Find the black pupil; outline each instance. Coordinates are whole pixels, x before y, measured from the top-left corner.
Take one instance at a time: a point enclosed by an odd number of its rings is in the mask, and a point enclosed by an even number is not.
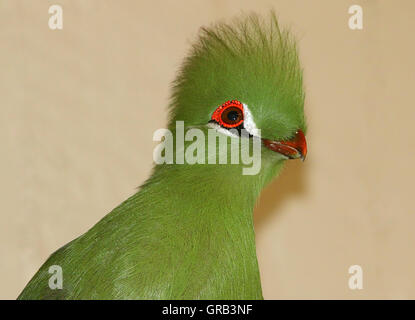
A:
[[[231,111],[227,114],[227,118],[231,121],[233,122],[237,121],[239,117],[239,113],[237,111],[233,110]]]

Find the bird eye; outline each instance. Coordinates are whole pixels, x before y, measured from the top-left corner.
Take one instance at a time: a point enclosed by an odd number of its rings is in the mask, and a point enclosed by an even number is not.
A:
[[[215,111],[212,116],[212,120],[213,120],[222,126],[226,128],[233,128],[237,127],[242,124],[243,120],[244,120],[243,107],[242,103],[236,100],[230,100],[218,107]]]

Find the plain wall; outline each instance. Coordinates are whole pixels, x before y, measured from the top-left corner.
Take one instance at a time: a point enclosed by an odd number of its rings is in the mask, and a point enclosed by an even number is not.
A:
[[[229,21],[241,12],[253,11],[265,14],[272,8],[278,13],[281,25],[289,27],[298,39],[305,80],[309,154],[306,162],[290,161],[280,177],[264,190],[255,213],[258,256],[265,299],[294,298],[415,298],[414,217],[414,108],[415,46],[413,41],[415,1],[314,0],[254,1],[229,0],[203,1],[107,1],[89,0],[29,1],[5,0],[0,2],[0,188],[1,202],[0,225],[0,298],[14,299],[49,255],[58,248],[86,231],[113,208],[135,192],[137,187],[148,177],[152,166],[153,131],[165,127],[170,83],[199,28],[219,20]],[[364,9],[363,30],[350,30],[348,7],[359,3]],[[63,5],[63,30],[50,30],[48,9],[51,4]],[[364,290],[350,290],[348,268],[356,264],[363,268]]]

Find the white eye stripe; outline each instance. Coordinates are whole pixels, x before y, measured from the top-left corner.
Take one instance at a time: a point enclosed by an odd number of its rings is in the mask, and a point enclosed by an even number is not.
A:
[[[244,112],[244,120],[243,124],[244,128],[252,135],[261,138],[260,130],[258,129],[256,125],[252,114],[249,109],[249,107],[245,104],[243,102]]]
[[[256,125],[252,114],[249,109],[249,107],[245,104],[243,104],[244,112],[244,117],[243,126],[246,131],[253,136],[255,136],[259,138],[261,138],[260,130],[258,129]],[[215,129],[219,132],[226,135],[233,137],[234,137],[238,136],[227,129],[214,122],[209,122],[208,126]]]
[[[231,131],[225,128],[214,122],[209,122],[207,125],[212,128],[221,133],[228,136],[235,137],[239,137],[239,135],[235,134]]]

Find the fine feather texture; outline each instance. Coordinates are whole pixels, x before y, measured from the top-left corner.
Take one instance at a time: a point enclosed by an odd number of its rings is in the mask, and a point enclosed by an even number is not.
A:
[[[256,255],[252,211],[260,191],[282,168],[285,158],[279,154],[262,147],[261,151],[262,163],[260,172],[256,175],[241,175],[242,164],[166,164],[156,165],[150,178],[141,186],[139,191],[112,211],[87,232],[53,253],[31,280],[18,299],[263,299]],[[270,19],[265,23],[256,15],[240,18],[230,25],[220,24],[201,30],[199,39],[186,59],[174,84],[171,102],[169,127],[173,132],[175,121],[182,119],[187,127],[197,127],[207,134],[209,118],[217,106],[230,99],[238,99],[249,106],[258,127],[267,138],[274,139],[290,137],[298,128],[305,130],[303,107],[302,75],[294,42],[285,31],[280,31],[275,14],[271,14]],[[48,285],[50,275],[47,271],[51,265],[60,265],[63,271],[63,289],[51,290]]]
[[[228,100],[236,99],[248,105],[252,111],[257,125],[262,131],[264,137],[274,140],[289,138],[295,130],[300,129],[306,134],[306,127],[303,110],[304,98],[302,79],[302,71],[299,61],[295,42],[287,30],[280,30],[275,14],[272,12],[269,17],[262,19],[257,15],[253,14],[234,20],[229,24],[220,23],[210,28],[201,28],[199,39],[193,46],[189,55],[184,62],[178,76],[173,84],[173,91],[170,107],[170,128],[174,126],[175,120],[183,120],[188,125],[203,125],[217,107]]]

